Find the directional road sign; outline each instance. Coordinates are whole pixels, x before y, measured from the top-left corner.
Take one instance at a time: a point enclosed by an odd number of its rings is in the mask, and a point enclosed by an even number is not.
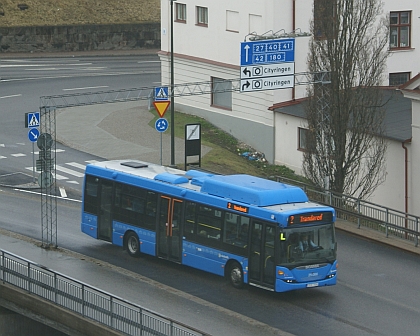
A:
[[[288,39],[283,39],[242,42],[241,45],[241,61],[240,65],[243,66],[261,64],[270,64],[288,62],[294,62],[295,58],[295,39],[290,38]]]
[[[165,132],[167,130],[168,126],[168,121],[164,118],[160,118],[156,120],[155,125],[155,129],[160,132]]]
[[[168,91],[169,93],[168,87],[156,87],[155,90],[155,101],[165,101],[169,99],[168,96]]]
[[[28,135],[28,139],[32,142],[37,142],[38,139],[40,135],[39,129],[35,128],[30,128],[32,129],[29,129]]]
[[[268,78],[253,79],[241,80],[241,84],[240,91],[243,92],[257,91],[266,90],[276,89],[293,88],[294,86],[294,75],[288,75],[290,76],[267,77]]]
[[[293,61],[289,63],[272,64],[262,65],[254,65],[241,67],[241,79],[261,78],[264,77],[274,77],[288,75],[293,75],[295,71],[295,65]]]

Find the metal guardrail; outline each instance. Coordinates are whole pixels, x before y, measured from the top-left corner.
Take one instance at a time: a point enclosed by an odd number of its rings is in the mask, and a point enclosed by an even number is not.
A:
[[[331,206],[336,208],[337,218],[356,223],[358,227],[363,226],[382,232],[387,236],[391,235],[414,243],[415,247],[418,247],[420,234],[420,217],[389,208],[373,203],[349,196],[331,191],[320,190],[312,186],[289,179],[283,177],[275,176],[276,181],[295,185],[301,187],[307,194],[310,200]]]
[[[10,284],[58,305],[82,316],[107,326],[124,334],[130,335],[155,336],[209,336],[207,334],[176,321],[163,316],[101,290],[44,267],[1,249],[0,267],[0,281]]]

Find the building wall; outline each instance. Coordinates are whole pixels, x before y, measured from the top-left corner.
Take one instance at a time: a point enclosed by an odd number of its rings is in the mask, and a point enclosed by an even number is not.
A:
[[[408,186],[410,198],[409,201],[409,212],[420,216],[420,194],[417,189],[417,186],[420,186],[420,176],[419,172],[420,162],[420,93],[418,93],[416,98],[412,100],[413,107],[412,110],[413,121],[412,122],[412,139],[411,150],[409,154],[409,165],[410,169],[409,174],[409,180],[410,182]]]
[[[299,28],[304,32],[309,32],[310,21],[312,16],[313,0],[266,0],[258,1],[244,0],[214,1],[196,0],[182,0],[187,7],[187,23],[174,23],[174,80],[176,84],[191,80],[210,81],[212,76],[226,79],[239,78],[240,52],[240,44],[248,34],[254,31],[259,34],[280,32],[282,28],[286,32],[291,32],[293,28]],[[305,123],[303,119],[270,112],[266,109],[274,104],[306,96],[306,86],[296,83],[294,90],[288,89],[246,93],[232,93],[232,110],[225,110],[212,107],[210,95],[176,98],[176,108],[182,111],[202,116],[247,143],[266,153],[267,158],[273,163],[283,164],[300,173],[302,168],[302,153],[298,149],[298,127],[303,127]],[[396,2],[392,0],[384,0],[383,15],[388,16],[391,11],[411,11],[411,49],[392,51],[387,63],[387,68],[384,77],[384,85],[388,85],[388,73],[409,72],[413,78],[420,70],[420,28],[420,0],[403,0]],[[400,142],[392,142],[389,147],[387,165],[387,180],[371,198],[372,202],[383,204],[404,211],[405,195],[404,150]],[[169,11],[170,1],[161,0],[162,14],[162,83],[170,84],[170,72],[168,54],[170,43],[170,23]],[[413,130],[413,144],[407,144],[409,151],[409,191],[420,182],[420,177],[413,176],[420,161],[420,149],[416,144],[420,130]],[[309,37],[296,38],[295,53],[295,73],[303,73],[307,71],[307,58]],[[195,24],[196,16],[196,6],[208,7],[208,27],[200,27]],[[409,208],[420,213],[420,207],[413,194],[409,196]],[[227,19],[227,13],[237,13],[237,19],[231,25]],[[293,4],[296,14],[293,21]],[[305,81],[304,75],[300,80]]]
[[[379,186],[368,200],[374,203],[400,211],[404,211],[405,207],[405,177],[404,173],[405,161],[405,152],[402,146],[402,142],[389,140],[386,158],[386,179],[384,183]],[[408,156],[410,160],[411,147],[410,144],[406,144],[409,154]],[[410,181],[410,175],[408,177]]]
[[[276,159],[275,164],[284,165],[295,171],[295,173],[301,175],[302,173],[302,168],[303,152],[298,150],[298,128],[301,127],[305,128],[307,124],[304,119],[280,113],[275,113],[275,129],[277,130],[281,129],[283,132],[275,132]]]
[[[182,2],[186,4],[187,14],[186,23],[173,22],[174,56],[174,84],[211,81],[211,77],[229,79],[238,79],[240,75],[240,43],[244,41],[249,33],[254,32],[261,35],[265,33],[271,34],[282,29],[288,33],[293,29],[292,10],[293,1],[250,1],[230,0],[227,6],[225,1],[194,1],[188,0]],[[180,111],[190,113],[196,113],[208,119],[215,124],[256,149],[265,153],[268,160],[273,163],[275,157],[274,146],[274,114],[267,109],[276,101],[292,100],[292,89],[285,89],[260,92],[241,93],[237,92],[232,94],[232,110],[219,109],[211,106],[211,95],[181,97],[177,98],[175,106]],[[170,84],[169,54],[164,53],[170,50],[171,32],[170,11],[170,2],[161,0],[162,16],[161,38],[162,44],[162,84]],[[208,7],[208,27],[196,26],[196,6]],[[295,72],[303,72],[306,68],[306,52],[298,52],[296,56]],[[310,12],[306,12],[306,17],[300,14],[299,21],[302,31],[309,31],[309,18]],[[299,42],[299,48],[307,48],[308,38],[304,38]],[[300,3],[302,8],[306,6],[311,8],[311,0],[305,0]],[[238,18],[229,21],[227,11]],[[294,91],[303,96],[305,87]],[[177,5],[174,1],[174,12]]]
[[[391,51],[387,64],[387,73],[410,72],[412,78],[420,72],[420,62],[417,61],[420,59],[420,17],[420,1],[416,0],[398,0],[400,1],[384,0],[384,13],[388,15],[392,11],[411,11],[411,49],[407,50]]]

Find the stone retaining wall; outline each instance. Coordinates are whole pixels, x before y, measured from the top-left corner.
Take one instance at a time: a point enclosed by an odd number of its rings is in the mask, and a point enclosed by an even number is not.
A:
[[[0,27],[0,53],[31,52],[68,52],[83,51],[106,50],[126,50],[151,48],[156,49],[160,49],[160,23],[142,23],[140,24],[100,25],[66,26],[24,27],[14,27],[10,28]]]

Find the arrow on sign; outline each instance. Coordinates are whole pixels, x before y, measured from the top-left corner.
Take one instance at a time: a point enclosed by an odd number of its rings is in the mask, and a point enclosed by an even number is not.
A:
[[[243,90],[247,89],[250,85],[250,83],[251,82],[247,81],[243,84],[242,89]]]
[[[251,77],[251,72],[252,71],[248,70],[248,68],[246,68],[243,70],[243,74],[247,77]]]
[[[33,131],[31,130],[30,132],[33,138],[33,139],[37,140],[38,136],[38,132]]]
[[[155,107],[156,110],[161,118],[162,118],[165,113],[167,110],[170,104],[170,101],[154,101],[153,103]]]
[[[247,43],[247,46],[246,44],[244,48],[245,50],[245,61],[248,62],[248,52],[250,48],[250,47]]]

